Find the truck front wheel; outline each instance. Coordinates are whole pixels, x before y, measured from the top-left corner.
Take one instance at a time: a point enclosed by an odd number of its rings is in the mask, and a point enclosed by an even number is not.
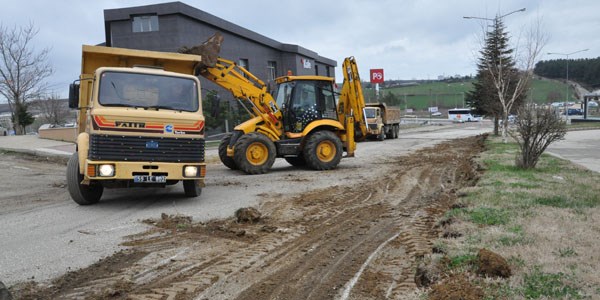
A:
[[[386,137],[386,134],[385,129],[383,126],[380,131],[380,133],[377,137],[377,140],[382,141],[384,141]]]
[[[249,174],[263,174],[268,172],[274,163],[276,155],[276,151],[274,143],[266,136],[260,133],[252,132],[254,133],[243,134],[238,140],[235,145],[234,152],[234,159],[235,163],[239,169]]]
[[[67,165],[67,182],[68,190],[73,200],[80,205],[90,205],[99,202],[103,192],[103,186],[97,183],[92,183],[89,185],[80,184],[84,177],[79,171],[79,163],[78,154],[76,151],[70,158]]]
[[[183,180],[183,184],[185,196],[190,197],[196,197],[200,196],[202,189],[199,185],[199,180]]]
[[[340,139],[332,131],[319,131],[310,135],[303,150],[303,155],[306,162],[309,167],[316,170],[328,170],[336,168],[342,157],[342,144]]]

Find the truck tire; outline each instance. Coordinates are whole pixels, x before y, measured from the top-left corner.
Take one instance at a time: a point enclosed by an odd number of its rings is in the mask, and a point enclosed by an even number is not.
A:
[[[392,138],[397,139],[399,136],[399,125],[393,125],[393,131],[394,137]]]
[[[202,189],[198,184],[200,180],[183,180],[184,193],[186,197],[196,197],[200,196]]]
[[[235,145],[234,160],[237,167],[241,170],[248,174],[263,174],[268,172],[274,163],[276,156],[276,149],[274,143],[266,136],[257,132],[243,135],[239,138]]]
[[[384,141],[386,137],[385,129],[383,128],[382,128],[379,135],[377,136],[377,140],[380,141]]]
[[[99,202],[103,192],[103,186],[97,183],[88,185],[80,184],[83,179],[83,175],[79,173],[79,163],[78,154],[76,151],[71,157],[68,162],[67,167],[67,182],[68,190],[73,200],[80,205],[90,205]]]
[[[394,129],[393,125],[388,126],[384,127],[385,129],[386,127],[386,139],[393,139],[394,137]]]
[[[296,157],[286,157],[284,158],[290,165],[298,167],[306,166],[306,161],[302,155],[300,155]]]
[[[342,157],[342,142],[333,132],[324,130],[316,132],[308,136],[307,141],[303,150],[303,155],[306,162],[309,167],[316,170],[328,170],[336,168]]]
[[[230,142],[232,137],[232,133],[230,133],[225,136],[224,136],[219,145],[218,150],[219,157],[222,163],[229,168],[233,170],[237,170],[238,168],[233,158],[228,156],[227,155],[227,148]]]

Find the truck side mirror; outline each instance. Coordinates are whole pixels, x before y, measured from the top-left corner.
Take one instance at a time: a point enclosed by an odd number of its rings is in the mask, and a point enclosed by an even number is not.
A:
[[[80,85],[75,83],[71,83],[69,87],[69,108],[78,108],[79,104],[79,97]]]

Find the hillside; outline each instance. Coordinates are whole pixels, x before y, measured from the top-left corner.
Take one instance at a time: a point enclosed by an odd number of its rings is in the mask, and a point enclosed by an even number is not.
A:
[[[437,81],[426,83],[417,83],[414,85],[380,89],[380,99],[390,104],[399,106],[403,108],[412,108],[416,110],[425,110],[431,106],[436,106],[440,108],[449,108],[462,107],[465,94],[473,88],[473,80],[459,82],[450,82]],[[539,77],[541,78],[535,78],[527,98],[532,100],[537,103],[549,103],[559,101],[564,101],[567,87],[564,83],[559,81]],[[364,88],[364,94],[367,102],[376,102],[375,97],[375,90],[372,88]],[[577,101],[572,89],[570,87],[571,101]]]

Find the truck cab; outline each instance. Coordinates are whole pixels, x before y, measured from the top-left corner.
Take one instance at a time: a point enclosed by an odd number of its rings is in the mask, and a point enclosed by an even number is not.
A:
[[[77,151],[69,161],[67,171],[67,180],[69,191],[74,201],[82,205],[92,204],[99,201],[104,188],[151,187],[162,187],[182,181],[185,195],[196,198],[204,185],[205,168],[204,155],[205,144],[204,133],[204,117],[202,111],[199,79],[193,75],[195,66],[201,61],[200,56],[92,46],[84,46],[82,68],[79,84],[72,84],[70,90],[69,107],[79,109],[78,122]]]

